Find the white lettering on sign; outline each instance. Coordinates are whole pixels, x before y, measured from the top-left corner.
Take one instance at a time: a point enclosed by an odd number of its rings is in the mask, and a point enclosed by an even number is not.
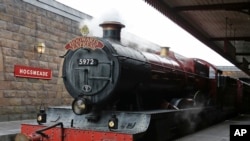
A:
[[[33,78],[40,79],[52,79],[52,70],[50,69],[46,69],[33,67],[27,66],[15,65],[14,68],[14,76],[19,77]]]
[[[42,76],[46,76],[47,77],[48,76],[48,72],[39,71],[33,70],[31,70],[27,69],[29,70],[24,69],[20,69],[19,72],[21,74],[27,75],[25,74],[29,75],[33,75]]]

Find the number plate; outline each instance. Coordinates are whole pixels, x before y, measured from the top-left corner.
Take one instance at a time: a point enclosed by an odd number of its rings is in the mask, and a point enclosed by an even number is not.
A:
[[[98,65],[98,60],[97,59],[89,58],[80,58],[82,59],[78,59],[78,65],[81,66],[94,66]]]

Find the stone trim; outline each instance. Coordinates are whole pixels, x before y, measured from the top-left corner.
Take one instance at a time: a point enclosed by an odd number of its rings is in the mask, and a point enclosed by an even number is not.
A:
[[[80,22],[84,19],[92,19],[92,16],[89,15],[81,12],[65,5],[54,0],[22,0],[25,2],[33,5],[44,9],[46,10],[63,16],[69,18],[78,22]]]
[[[2,50],[2,46],[0,44],[0,76],[1,74],[2,76],[1,72],[3,72],[3,59]],[[1,79],[1,76],[0,77]]]

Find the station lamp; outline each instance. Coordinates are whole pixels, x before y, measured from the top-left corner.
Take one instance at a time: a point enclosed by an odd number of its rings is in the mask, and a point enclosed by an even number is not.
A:
[[[40,58],[42,54],[45,53],[45,47],[46,47],[44,43],[42,42],[40,42],[36,44],[34,48],[35,48],[35,50],[39,55],[40,53]]]

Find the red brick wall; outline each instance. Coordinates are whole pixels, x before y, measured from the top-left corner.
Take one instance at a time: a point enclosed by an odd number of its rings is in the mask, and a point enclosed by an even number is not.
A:
[[[61,16],[24,2],[20,0],[0,0],[0,121],[18,120],[35,118],[40,104],[43,103],[47,106],[70,105],[72,100],[65,88],[61,76],[62,60],[59,56],[65,54],[64,46],[69,40],[80,34],[78,27],[78,22],[65,17]],[[14,76],[14,66],[15,64],[35,67],[52,69],[52,79],[48,80],[25,78],[19,78]],[[34,50],[34,45],[38,42],[44,42],[46,46],[45,54],[40,57]]]

